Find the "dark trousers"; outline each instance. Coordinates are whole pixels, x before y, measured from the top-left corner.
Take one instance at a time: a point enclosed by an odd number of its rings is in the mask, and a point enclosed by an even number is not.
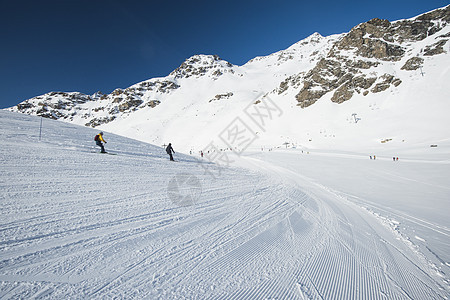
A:
[[[105,149],[101,141],[96,141],[97,146],[101,147],[101,153],[106,153]]]
[[[172,153],[168,153],[170,157],[170,160],[173,161],[174,161]]]

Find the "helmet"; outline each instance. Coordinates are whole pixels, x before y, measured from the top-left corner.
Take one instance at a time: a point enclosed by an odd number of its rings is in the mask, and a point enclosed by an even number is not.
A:
[[[100,135],[103,135],[103,132],[100,132]]]

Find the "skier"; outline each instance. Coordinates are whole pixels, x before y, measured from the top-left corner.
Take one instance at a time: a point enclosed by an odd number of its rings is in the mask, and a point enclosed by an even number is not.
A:
[[[172,152],[175,153],[175,152],[172,147],[171,144],[170,142],[166,148],[167,155],[168,153],[170,157],[170,161],[174,161],[173,157]]]
[[[103,132],[100,132],[99,134],[95,136],[94,140],[96,141],[96,145],[100,147],[101,147],[101,153],[108,153],[105,150],[104,145],[102,143],[103,141],[106,145],[107,142],[103,139]]]

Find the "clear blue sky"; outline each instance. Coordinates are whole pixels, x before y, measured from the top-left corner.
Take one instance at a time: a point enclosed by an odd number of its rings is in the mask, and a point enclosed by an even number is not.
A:
[[[175,1],[99,0],[54,0],[12,1],[1,0],[0,17],[0,109],[15,105],[26,99],[52,91],[77,91],[88,94],[98,91],[109,93],[116,88],[125,88],[135,83],[155,77],[166,76],[187,58],[195,54],[215,54],[234,64],[241,65],[256,56],[265,55],[284,49],[315,32],[325,36],[349,31],[353,26],[376,17],[391,20],[407,18],[447,5],[449,1],[428,0],[329,1],[325,0],[300,1],[280,0]]]

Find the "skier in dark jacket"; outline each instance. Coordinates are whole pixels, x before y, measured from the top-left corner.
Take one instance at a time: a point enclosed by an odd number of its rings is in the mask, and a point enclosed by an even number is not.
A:
[[[170,142],[166,148],[167,155],[168,153],[170,157],[170,161],[174,161],[172,153],[176,153],[175,152],[172,147],[171,144]]]

